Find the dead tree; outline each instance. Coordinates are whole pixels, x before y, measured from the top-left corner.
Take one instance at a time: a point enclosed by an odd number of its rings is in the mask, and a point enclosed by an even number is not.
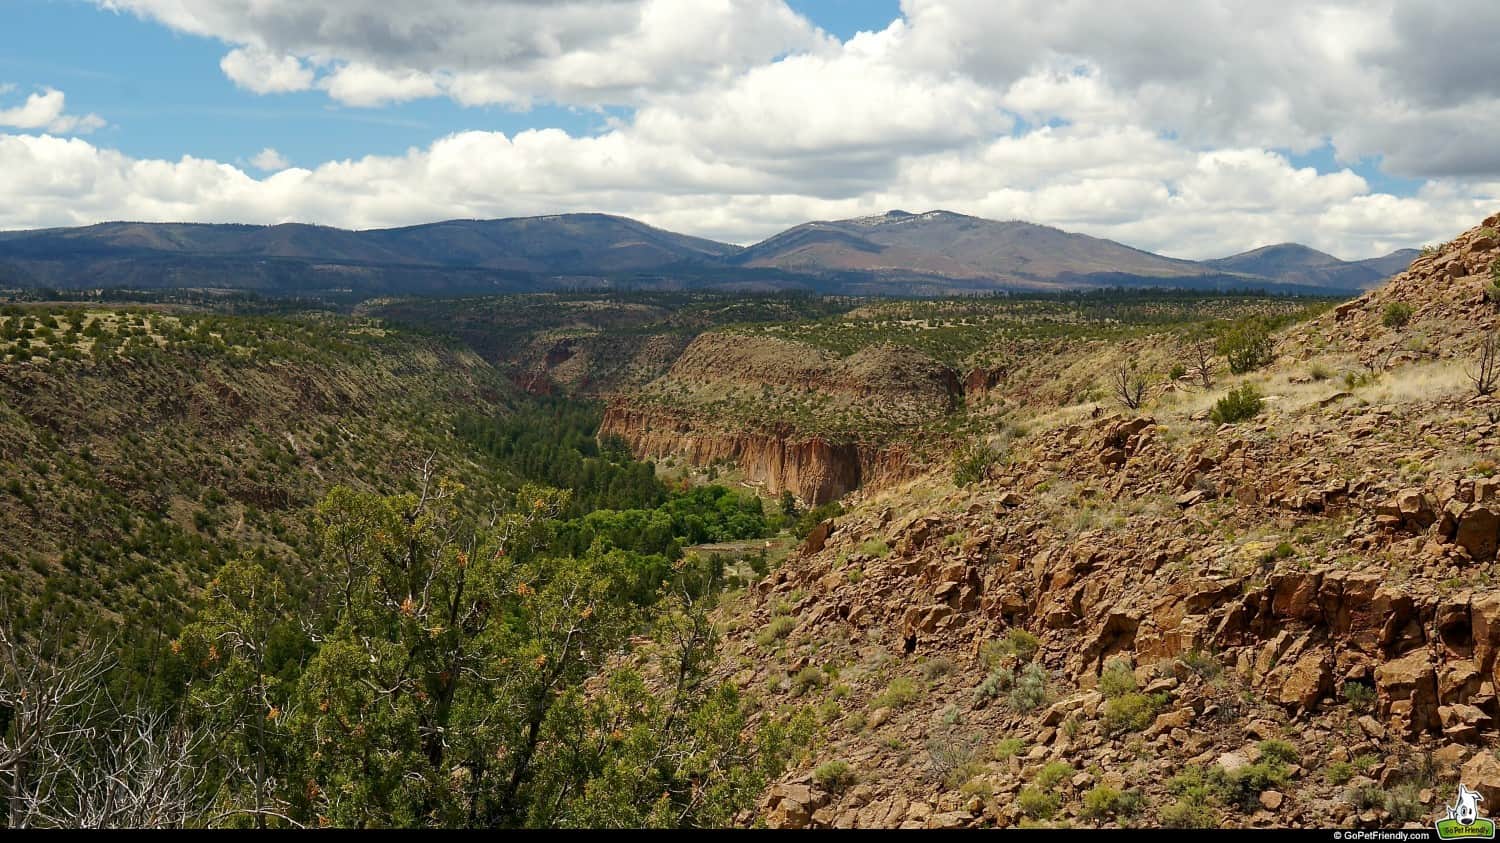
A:
[[[12,828],[158,828],[195,824],[203,816],[204,772],[193,755],[200,741],[195,733],[169,717],[119,707],[105,693],[105,677],[113,665],[108,648],[95,642],[60,655],[0,624],[0,719],[9,725],[0,735],[0,789],[6,824]]]
[[[1115,398],[1121,402],[1127,409],[1135,410],[1139,409],[1144,401],[1146,386],[1146,380],[1136,373],[1134,367],[1128,362],[1122,362],[1111,372],[1111,385]]]
[[[1466,370],[1466,375],[1478,396],[1488,396],[1495,392],[1500,383],[1500,332],[1490,331],[1485,337],[1480,347],[1475,367]]]
[[[1213,384],[1212,380],[1214,371],[1213,360],[1215,352],[1215,340],[1206,334],[1192,340],[1187,347],[1188,360],[1187,371],[1198,380],[1203,389],[1211,389]]]

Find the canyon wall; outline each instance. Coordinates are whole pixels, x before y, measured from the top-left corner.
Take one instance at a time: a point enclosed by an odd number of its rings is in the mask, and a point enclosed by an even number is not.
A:
[[[788,426],[780,426],[768,432],[724,430],[689,417],[665,412],[611,406],[606,413],[599,434],[619,436],[627,442],[638,457],[656,459],[675,456],[700,466],[728,460],[737,466],[751,483],[764,484],[773,495],[788,489],[800,500],[813,506],[836,499],[858,488],[893,482],[911,475],[915,464],[906,448],[899,446],[833,442],[818,436],[802,436]]]
[[[960,406],[964,388],[957,372],[916,350],[881,342],[844,355],[785,338],[726,331],[705,333],[694,339],[662,376],[640,389],[618,392],[607,412],[599,433],[623,438],[639,458],[678,457],[698,466],[729,461],[743,471],[748,481],[764,485],[774,494],[786,489],[812,506],[836,499],[856,489],[885,484],[913,475],[916,462],[911,450],[917,432],[947,417]]]

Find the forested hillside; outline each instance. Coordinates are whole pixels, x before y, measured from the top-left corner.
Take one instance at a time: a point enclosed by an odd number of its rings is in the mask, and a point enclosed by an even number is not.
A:
[[[0,318],[0,521],[4,618],[0,655],[0,812],[10,825],[470,825],[723,824],[748,804],[791,753],[779,716],[741,708],[732,689],[705,681],[716,639],[705,615],[722,586],[723,561],[683,555],[691,543],[763,537],[780,529],[788,514],[724,487],[669,487],[615,442],[598,442],[599,407],[523,396],[489,363],[462,347],[370,321],[311,311],[272,317],[223,316],[175,306],[9,305]],[[751,745],[740,738],[750,716],[769,725]],[[130,794],[110,794],[101,781],[130,781]]]

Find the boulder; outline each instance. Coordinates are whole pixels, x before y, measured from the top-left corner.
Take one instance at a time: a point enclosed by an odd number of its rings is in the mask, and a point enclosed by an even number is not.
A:
[[[1381,711],[1390,727],[1408,736],[1434,728],[1438,725],[1437,675],[1429,653],[1421,648],[1402,657],[1388,661],[1376,668],[1375,677]]]
[[[1315,707],[1324,696],[1328,695],[1331,689],[1331,660],[1325,652],[1315,650],[1304,653],[1293,665],[1286,680],[1283,684],[1279,698],[1281,704],[1306,710]]]
[[[815,554],[823,550],[828,539],[834,531],[834,519],[828,519],[819,523],[808,535],[801,548],[801,552],[805,555]]]
[[[1483,751],[1474,755],[1462,768],[1459,780],[1467,787],[1481,794],[1485,805],[1500,804],[1500,762],[1491,751]]]
[[[1497,538],[1500,538],[1500,518],[1489,506],[1474,506],[1466,509],[1458,522],[1454,542],[1464,548],[1475,561],[1480,562],[1492,561],[1495,557],[1497,548]]]
[[[1405,525],[1413,529],[1420,530],[1425,529],[1438,519],[1433,501],[1420,488],[1409,488],[1397,493],[1395,504],[1397,511]]]

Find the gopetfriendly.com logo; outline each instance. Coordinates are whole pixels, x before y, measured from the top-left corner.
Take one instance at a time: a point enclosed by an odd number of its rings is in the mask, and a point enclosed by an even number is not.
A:
[[[1439,838],[1445,840],[1495,839],[1495,824],[1491,819],[1479,815],[1478,804],[1485,798],[1480,794],[1470,790],[1464,784],[1460,784],[1456,801],[1446,808],[1447,816],[1434,824]]]

